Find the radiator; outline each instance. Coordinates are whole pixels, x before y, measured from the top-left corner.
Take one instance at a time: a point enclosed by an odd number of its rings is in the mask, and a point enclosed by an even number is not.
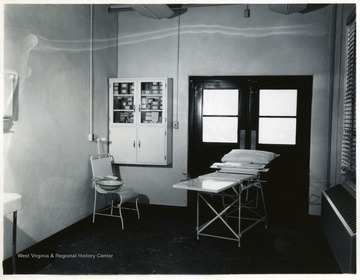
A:
[[[321,224],[328,242],[339,267],[343,273],[356,273],[356,198],[342,183],[333,187],[323,191],[321,214]]]

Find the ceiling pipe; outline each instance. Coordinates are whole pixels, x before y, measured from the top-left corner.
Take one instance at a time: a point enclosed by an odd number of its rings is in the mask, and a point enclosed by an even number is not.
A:
[[[93,34],[93,25],[94,13],[93,6],[91,3],[90,8],[90,17],[89,22],[90,20],[89,33],[89,128],[88,141],[91,142],[94,140],[93,125]]]
[[[269,10],[274,12],[288,15],[289,14],[297,12],[302,13],[307,13],[324,7],[329,4],[322,5],[316,4],[268,4]],[[161,5],[167,7],[174,11],[177,10],[182,10],[182,13],[186,12],[187,9],[191,8],[204,7],[221,6],[240,5],[238,4],[170,4],[166,5],[165,3]],[[119,4],[110,4],[108,8],[108,13],[134,11],[131,5]],[[153,6],[154,4],[148,5],[141,5],[144,6]],[[173,15],[168,18],[176,16],[177,15]],[[156,6],[161,6],[160,4]]]
[[[172,16],[175,12],[167,6],[169,5],[160,4],[154,5],[155,4],[149,5],[135,4],[137,5],[130,5],[133,10],[146,17],[158,19],[168,18]]]
[[[287,15],[295,12],[299,12],[304,10],[307,8],[307,4],[269,4],[268,6],[271,11]]]
[[[191,8],[202,7],[219,6],[223,6],[234,5],[236,4],[171,4],[165,5],[161,5],[162,6],[166,6],[172,10],[179,10]],[[108,10],[109,13],[118,12],[124,12],[133,11],[135,10],[131,7],[137,5],[130,5],[114,4],[110,4]],[[143,6],[153,6],[155,4],[151,4],[149,5],[140,5]],[[155,5],[155,6],[160,6],[159,5]]]

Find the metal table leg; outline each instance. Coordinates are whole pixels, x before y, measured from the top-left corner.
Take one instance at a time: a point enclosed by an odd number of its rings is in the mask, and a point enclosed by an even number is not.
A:
[[[197,240],[199,240],[199,192],[197,192],[197,223],[196,228],[197,236]]]
[[[206,222],[202,223],[204,224],[199,225],[199,208],[198,208],[197,212],[197,237],[199,240],[199,235],[207,236],[212,237],[223,239],[238,241],[238,243],[240,247],[240,242],[241,232],[236,233],[232,227],[226,222],[222,216],[234,205],[238,203],[240,199],[238,198],[224,208],[222,211],[218,212],[215,209],[206,199],[200,192],[198,192],[197,197],[197,208],[198,206],[199,207],[199,198],[201,198],[205,203],[208,207],[208,208],[212,210],[215,215],[215,217]],[[202,232],[217,219],[221,220],[226,227],[232,234],[235,237],[233,238],[206,233]],[[239,218],[239,224],[240,222],[240,216]]]
[[[12,245],[12,258],[13,274],[17,273],[16,272],[16,242],[17,220],[17,211],[14,211],[13,214],[13,228]]]

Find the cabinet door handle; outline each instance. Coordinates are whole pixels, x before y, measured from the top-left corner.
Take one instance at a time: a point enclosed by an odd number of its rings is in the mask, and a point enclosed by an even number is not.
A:
[[[139,139],[138,145],[139,149],[141,147],[141,143]]]
[[[136,146],[136,141],[134,139],[133,144],[134,149]]]
[[[140,113],[141,111],[141,105],[138,105],[138,109]]]

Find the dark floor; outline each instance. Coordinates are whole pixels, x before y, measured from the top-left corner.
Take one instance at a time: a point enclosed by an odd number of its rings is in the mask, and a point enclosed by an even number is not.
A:
[[[125,230],[121,230],[120,221],[114,218],[98,217],[94,225],[89,217],[61,232],[29,248],[21,253],[25,255],[29,253],[29,258],[19,257],[17,261],[17,274],[62,274],[66,275],[89,274],[227,274],[334,274],[341,273],[322,232],[319,217],[309,217],[301,221],[294,219],[285,220],[269,218],[268,229],[264,229],[264,224],[259,224],[242,236],[240,249],[236,242],[205,237],[201,237],[197,241],[195,229],[196,221],[194,208],[173,207],[141,205],[141,219],[137,220],[135,212],[125,212]],[[3,264],[5,274],[11,273],[11,260],[7,259]],[[94,259],[89,255],[95,255]],[[31,254],[40,254],[36,256]]]

